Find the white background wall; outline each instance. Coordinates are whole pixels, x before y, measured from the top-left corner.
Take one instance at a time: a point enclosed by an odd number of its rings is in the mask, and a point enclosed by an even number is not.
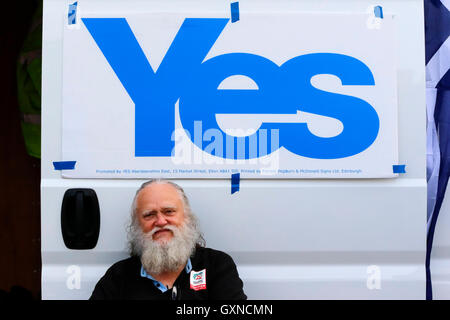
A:
[[[200,219],[208,246],[228,252],[234,258],[245,285],[244,289],[250,299],[421,299],[425,298],[425,272],[424,268],[426,235],[425,90],[423,5],[421,0],[390,0],[373,2],[362,0],[320,1],[316,0],[290,1],[245,0],[240,2],[241,10],[248,9],[271,12],[289,10],[339,12],[366,12],[369,6],[381,4],[385,13],[395,14],[398,27],[399,164],[406,164],[407,173],[396,179],[356,180],[242,180],[239,193],[230,195],[230,180],[177,180],[190,197],[192,206]],[[44,0],[42,143],[42,295],[43,299],[87,299],[99,278],[112,263],[126,256],[126,238],[125,229],[132,197],[143,180],[78,180],[61,178],[60,172],[54,170],[52,162],[61,160],[62,46],[63,25],[66,18],[68,2],[57,0]],[[95,250],[76,251],[65,248],[60,230],[60,213],[62,198],[66,188],[95,188],[100,202],[101,218],[100,238]],[[82,10],[106,10],[122,12],[128,10],[183,10],[190,11],[229,10],[229,1],[194,1],[80,0]],[[379,266],[382,288],[371,290],[367,286],[369,265]],[[79,267],[81,283],[79,289],[68,289],[67,283],[74,269],[68,269],[72,264]],[[450,239],[444,239],[437,227],[438,243],[450,243]],[[445,289],[442,285],[436,290],[445,296]],[[444,203],[443,210],[448,210],[448,204]]]

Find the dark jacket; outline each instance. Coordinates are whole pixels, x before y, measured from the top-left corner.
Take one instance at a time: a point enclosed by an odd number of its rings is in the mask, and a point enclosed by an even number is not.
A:
[[[239,276],[235,264],[230,256],[226,253],[208,248],[198,247],[191,258],[192,270],[189,274],[183,270],[178,277],[174,284],[176,295],[173,288],[162,293],[154,284],[152,280],[141,276],[141,263],[139,257],[132,257],[118,262],[109,268],[104,276],[100,279],[95,288],[90,299],[95,300],[118,299],[129,300],[127,299],[140,300],[168,300],[172,299],[181,300],[238,300],[247,298],[243,291],[243,283]],[[203,273],[206,279],[206,288],[195,290],[191,288],[191,278],[193,272],[198,272],[203,270],[207,270]]]

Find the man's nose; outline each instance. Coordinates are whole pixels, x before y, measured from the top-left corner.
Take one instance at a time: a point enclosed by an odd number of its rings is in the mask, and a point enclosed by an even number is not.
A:
[[[167,224],[167,221],[165,217],[162,213],[159,213],[156,215],[157,219],[155,223],[155,225],[159,227],[164,226]]]

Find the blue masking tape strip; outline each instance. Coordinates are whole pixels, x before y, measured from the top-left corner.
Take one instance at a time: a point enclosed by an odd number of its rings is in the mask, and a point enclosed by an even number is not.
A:
[[[75,24],[76,22],[77,3],[78,2],[73,2],[75,3],[69,5],[68,18],[68,24],[71,25]]]
[[[376,17],[383,19],[383,10],[381,6],[377,6],[375,7],[374,8],[374,13]]]
[[[53,162],[54,168],[56,170],[73,170],[75,169],[75,165],[76,161],[62,161],[58,162]]]
[[[234,2],[230,4],[231,10],[231,22],[233,23],[239,21],[240,17],[239,16],[239,2]]]
[[[393,173],[406,173],[406,169],[405,171],[406,165],[393,165]]]
[[[234,194],[235,192],[239,191],[240,185],[240,173],[235,173],[237,174],[232,174],[231,179],[231,194]]]

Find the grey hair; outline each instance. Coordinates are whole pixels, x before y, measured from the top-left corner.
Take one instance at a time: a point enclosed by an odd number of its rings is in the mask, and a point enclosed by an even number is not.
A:
[[[136,255],[138,251],[133,242],[131,241],[130,236],[136,228],[140,228],[137,218],[137,198],[140,192],[148,186],[154,184],[168,184],[174,187],[177,191],[183,203],[184,207],[185,218],[194,226],[198,229],[199,225],[198,219],[192,211],[190,205],[189,201],[182,187],[175,183],[168,180],[162,179],[151,179],[140,186],[135,195],[132,202],[131,211],[130,221],[127,227],[127,233],[129,237],[129,251],[130,255]],[[196,245],[201,247],[205,247],[206,242],[201,232],[199,235]]]

